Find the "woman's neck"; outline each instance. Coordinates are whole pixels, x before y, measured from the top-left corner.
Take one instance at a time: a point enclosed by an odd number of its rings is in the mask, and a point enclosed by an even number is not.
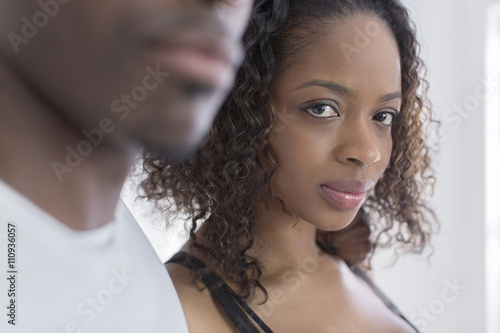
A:
[[[254,245],[248,254],[258,259],[264,269],[263,278],[271,278],[277,274],[279,275],[289,271],[293,272],[299,270],[309,270],[323,262],[329,257],[316,243],[316,236],[317,228],[313,225],[297,217],[291,215],[284,212],[280,204],[274,200],[275,203],[270,204],[270,211],[269,218],[266,220],[264,207],[255,207],[256,216],[253,228],[253,233],[255,241]]]

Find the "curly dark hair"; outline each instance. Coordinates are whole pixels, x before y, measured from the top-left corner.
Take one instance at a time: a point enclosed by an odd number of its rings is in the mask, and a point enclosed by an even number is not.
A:
[[[246,58],[237,76],[235,87],[221,109],[209,134],[195,155],[180,161],[170,161],[159,159],[147,153],[143,155],[144,178],[141,182],[142,197],[154,201],[161,208],[173,207],[176,212],[188,214],[191,220],[189,246],[207,265],[207,269],[194,274],[195,281],[212,271],[222,272],[240,288],[239,293],[245,299],[256,287],[266,291],[259,282],[262,272],[259,262],[247,254],[254,241],[252,233],[255,200],[259,200],[269,209],[265,199],[266,195],[280,201],[284,210],[284,201],[272,194],[270,182],[276,172],[276,165],[268,148],[270,133],[275,120],[275,113],[270,106],[269,86],[274,74],[291,66],[301,54],[301,50],[333,26],[324,23],[334,23],[356,14],[365,14],[377,17],[391,29],[399,47],[402,69],[402,108],[392,127],[393,149],[389,166],[365,204],[365,210],[373,215],[374,245],[387,247],[397,244],[407,251],[422,253],[437,223],[433,211],[427,205],[425,199],[429,188],[433,188],[435,180],[430,161],[431,151],[427,143],[426,125],[433,122],[430,107],[426,97],[427,83],[423,77],[425,68],[419,56],[419,45],[415,36],[415,27],[405,7],[397,0],[257,0],[249,26],[244,38]],[[273,170],[268,173],[258,157],[263,155]]]

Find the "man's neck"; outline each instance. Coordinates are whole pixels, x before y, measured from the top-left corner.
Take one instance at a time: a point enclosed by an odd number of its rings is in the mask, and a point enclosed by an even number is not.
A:
[[[96,228],[110,222],[114,217],[114,212],[118,202],[122,187],[138,153],[138,149],[121,148],[105,143],[92,147],[92,152],[85,157],[78,154],[78,146],[85,138],[82,134],[82,129],[75,129],[58,116],[31,93],[4,64],[0,63],[0,178],[48,213],[67,226],[76,230],[87,230]],[[68,164],[68,147],[76,151],[78,156],[73,156]]]

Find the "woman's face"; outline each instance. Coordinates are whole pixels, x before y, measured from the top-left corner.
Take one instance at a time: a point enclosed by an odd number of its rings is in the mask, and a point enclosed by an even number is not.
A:
[[[319,228],[327,230],[338,230],[349,224],[388,166],[392,148],[391,124],[401,107],[401,80],[400,57],[395,38],[389,28],[373,16],[357,15],[335,25],[328,33],[303,49],[294,65],[275,77],[271,85],[271,103],[277,115],[270,140],[271,153],[277,164],[277,170],[271,186],[274,193],[283,199],[289,211]]]

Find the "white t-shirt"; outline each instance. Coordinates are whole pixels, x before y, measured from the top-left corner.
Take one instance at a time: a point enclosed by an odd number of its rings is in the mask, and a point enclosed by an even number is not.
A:
[[[176,292],[168,274],[146,237],[122,201],[118,204],[114,221],[95,230],[80,232],[70,229],[0,180],[0,332],[45,333],[100,333],[129,332],[134,333],[159,332],[188,333],[187,324]]]

